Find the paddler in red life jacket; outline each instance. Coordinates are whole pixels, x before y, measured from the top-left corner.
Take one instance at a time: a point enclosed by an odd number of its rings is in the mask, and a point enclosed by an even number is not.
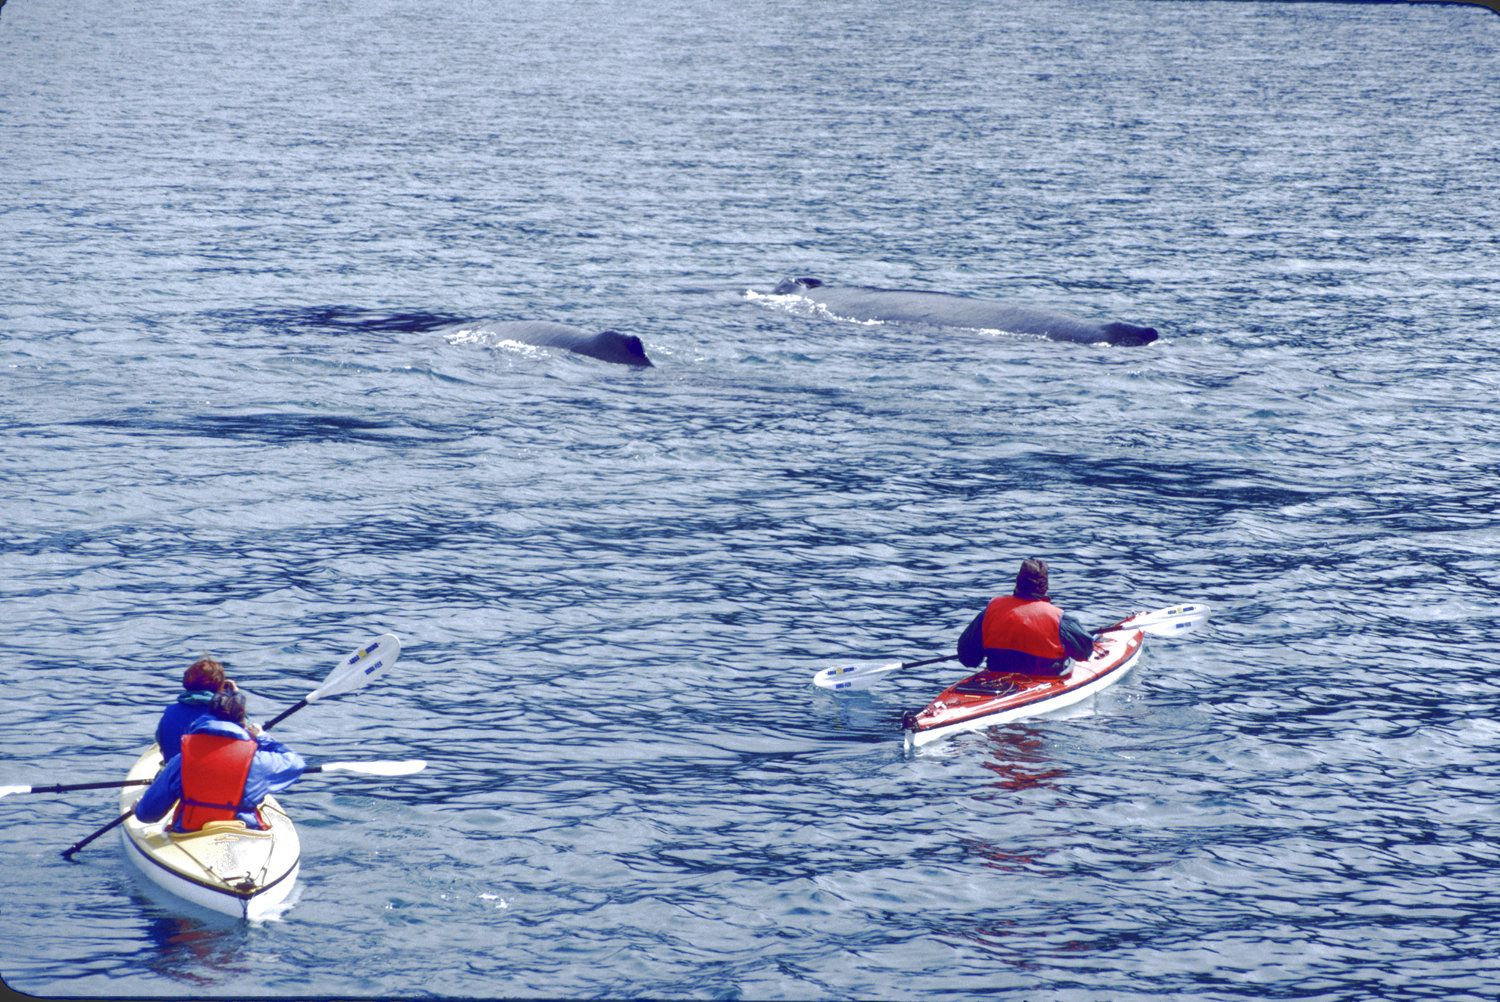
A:
[[[960,662],[967,668],[976,668],[985,660],[987,670],[1050,678],[1063,678],[1071,671],[1072,659],[1084,660],[1092,655],[1095,638],[1072,617],[1047,601],[1048,565],[1040,558],[1028,558],[1022,563],[1012,596],[995,598],[966,628],[958,641],[957,650]]]
[[[256,809],[267,794],[280,792],[294,783],[307,766],[301,756],[262,733],[258,725],[246,722],[245,696],[229,686],[215,694],[208,714],[193,724],[182,740],[182,752],[169,760],[137,803],[134,814],[147,824],[162,818],[178,803],[173,829],[180,831],[198,831],[209,821],[237,819],[253,830],[265,828]]]
[[[169,760],[180,752],[181,738],[197,720],[208,713],[214,695],[223,687],[235,688],[233,681],[227,680],[221,663],[205,656],[196,661],[185,671],[182,682],[185,691],[163,712],[157,727],[155,737],[164,759]]]

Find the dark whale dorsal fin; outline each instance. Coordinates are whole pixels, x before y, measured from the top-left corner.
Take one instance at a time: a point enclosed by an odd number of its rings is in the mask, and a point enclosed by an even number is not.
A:
[[[805,289],[822,287],[824,283],[815,278],[804,277],[800,278],[789,278],[780,282],[772,292],[776,295],[793,295]]]

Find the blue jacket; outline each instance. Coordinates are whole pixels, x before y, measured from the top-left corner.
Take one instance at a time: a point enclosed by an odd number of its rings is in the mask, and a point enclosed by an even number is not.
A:
[[[242,798],[237,808],[237,818],[254,830],[262,827],[256,814],[256,807],[268,794],[280,792],[293,784],[307,766],[302,757],[263,733],[257,740],[258,748],[253,757]],[[181,755],[179,750],[167,763],[137,803],[135,813],[141,821],[149,823],[159,820],[170,811],[182,795]],[[251,736],[237,725],[207,714],[190,727],[187,733],[210,733],[247,739]]]
[[[181,738],[198,719],[208,713],[215,693],[202,691],[188,691],[178,696],[177,701],[167,707],[163,713],[156,730],[156,741],[166,761],[180,753]]]

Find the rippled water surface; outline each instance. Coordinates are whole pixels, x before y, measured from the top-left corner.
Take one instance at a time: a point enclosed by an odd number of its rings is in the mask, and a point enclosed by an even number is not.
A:
[[[1491,999],[1500,980],[1499,686],[1500,492],[1500,17],[1478,6],[1180,2],[834,3],[240,4],[10,0],[0,18],[0,546],[5,619],[0,784],[122,777],[198,652],[225,657],[262,720],[296,701],[364,638],[391,629],[408,645],[397,668],[365,690],[313,705],[277,728],[309,760],[426,758],[429,769],[405,780],[310,775],[284,797],[305,845],[295,902],[275,920],[244,926],[194,914],[144,889],[108,836],[67,864],[58,852],[113,817],[113,792],[8,796],[0,806],[0,972],[11,989],[36,996],[1183,999]],[[938,656],[1031,554],[1049,559],[1056,600],[1091,625],[1182,600],[1212,604],[1214,619],[1191,638],[1153,640],[1133,676],[1065,717],[1024,720],[907,753],[898,720],[958,676],[952,664],[913,669],[864,694],[836,698],[809,685],[821,667]],[[847,323],[768,293],[787,276],[1013,300],[1157,327],[1162,340],[1137,349],[1065,344],[989,332]],[[443,336],[457,322],[522,318],[638,333],[656,367],[639,370],[553,349]]]

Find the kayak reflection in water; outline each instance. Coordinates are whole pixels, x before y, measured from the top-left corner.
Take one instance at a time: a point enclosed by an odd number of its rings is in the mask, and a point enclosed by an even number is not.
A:
[[[299,754],[262,733],[258,725],[246,722],[246,702],[243,693],[227,686],[214,695],[209,712],[192,724],[182,741],[182,752],[169,760],[136,805],[135,815],[146,824],[163,818],[176,802],[178,806],[173,828],[178,831],[198,831],[211,821],[239,821],[252,830],[266,828],[256,808],[266,796],[291,787],[307,766]]]
[[[977,668],[983,660],[988,671],[1015,673],[1044,678],[1064,678],[1072,671],[1072,659],[1085,660],[1092,655],[1095,639],[1073,616],[1048,602],[1048,566],[1044,560],[1032,557],[1022,562],[1012,596],[994,598],[962,633],[957,646],[959,660],[966,668]]]

